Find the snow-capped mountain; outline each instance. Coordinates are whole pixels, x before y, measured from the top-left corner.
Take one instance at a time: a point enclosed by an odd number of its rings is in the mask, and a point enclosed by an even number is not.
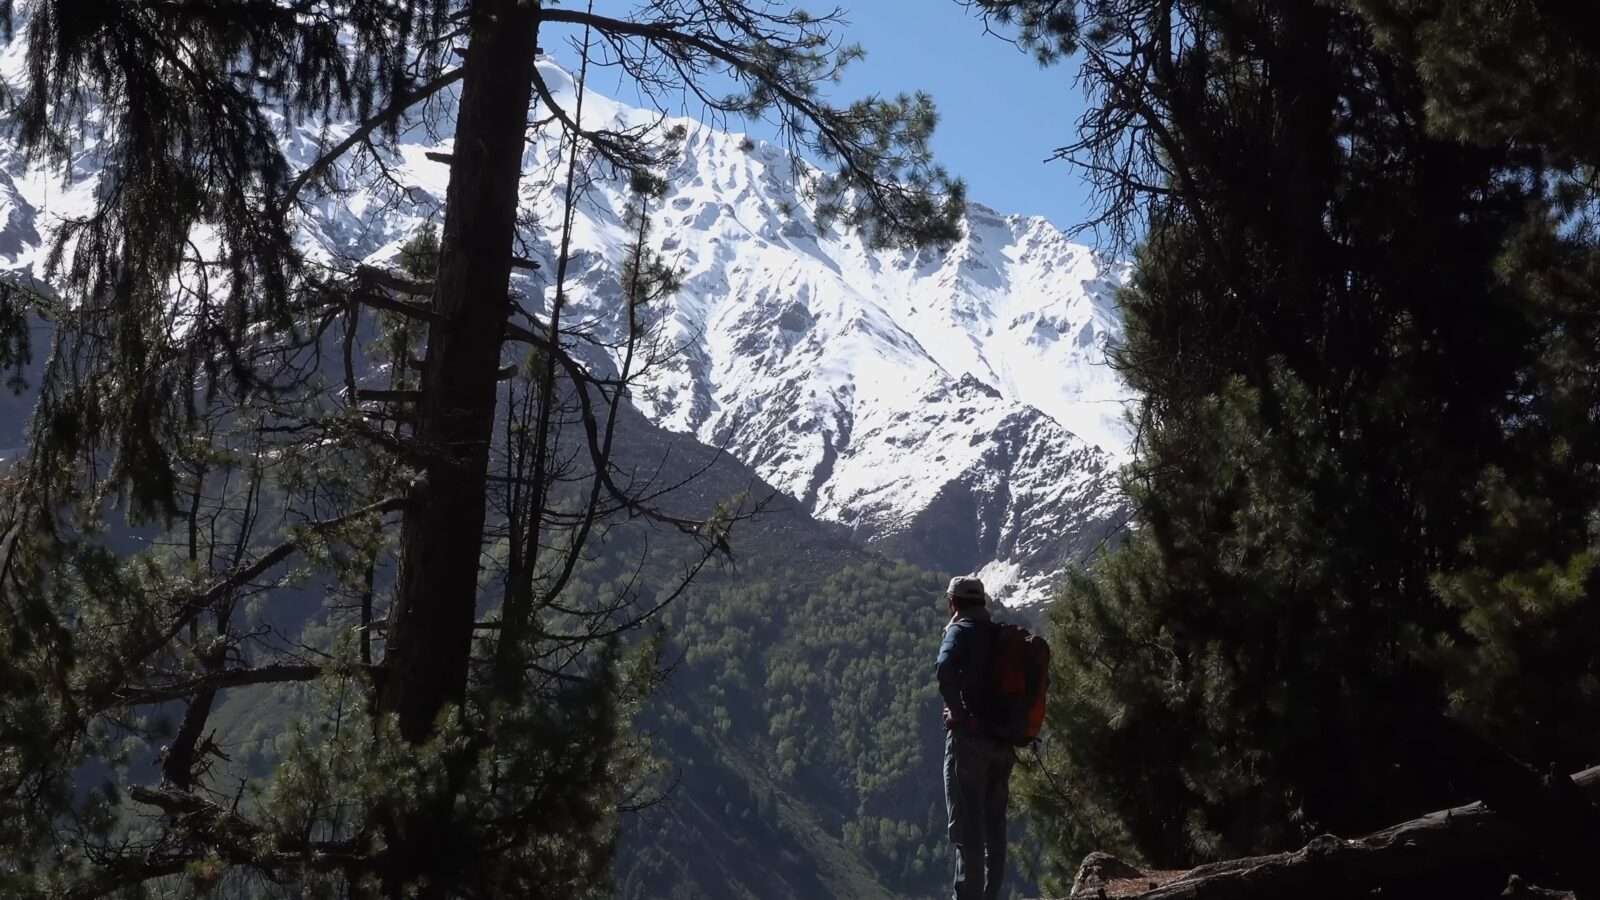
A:
[[[585,127],[686,129],[678,161],[665,173],[669,191],[651,207],[652,241],[682,277],[682,288],[656,311],[665,337],[682,351],[651,374],[633,402],[656,423],[726,449],[819,518],[845,524],[861,539],[941,571],[982,571],[994,593],[1011,602],[1037,602],[1064,565],[1090,550],[1123,519],[1113,471],[1128,443],[1122,416],[1126,391],[1106,365],[1103,352],[1120,328],[1111,297],[1126,270],[1067,238],[1043,218],[1004,215],[972,203],[960,241],[944,250],[875,251],[841,228],[817,228],[784,149],[705,125],[615,103],[590,91],[582,106]],[[449,170],[427,155],[449,151],[449,137],[415,121],[404,132],[385,187],[321,200],[300,235],[307,252],[327,260],[386,262],[425,221],[440,222]],[[573,309],[599,332],[618,327],[619,272],[632,232],[626,225],[627,181],[594,167],[574,217],[567,290]],[[89,153],[70,178],[26,167],[11,148],[0,147],[0,268],[37,274],[53,223],[88,210],[98,178]],[[518,285],[533,307],[548,302],[563,218],[562,149],[552,126],[527,145],[520,252],[545,264]],[[349,126],[291,132],[284,145],[292,161],[304,166]],[[573,81],[552,63],[540,68],[560,99],[572,100]],[[15,79],[17,54],[7,53],[5,76]]]

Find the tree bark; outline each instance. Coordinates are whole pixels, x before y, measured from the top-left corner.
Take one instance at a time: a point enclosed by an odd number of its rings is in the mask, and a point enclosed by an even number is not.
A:
[[[389,625],[382,709],[397,715],[402,736],[412,744],[427,740],[441,711],[465,697],[486,504],[488,457],[496,410],[496,389],[505,324],[522,159],[536,50],[538,5],[514,0],[477,0],[472,9],[472,30],[466,52],[433,308],[439,320],[430,326],[416,417],[416,442],[427,454],[402,525],[399,587]]]
[[[379,698],[379,710],[395,715],[403,740],[418,745],[433,736],[442,711],[466,699],[487,496],[488,461],[496,413],[502,341],[506,325],[522,161],[536,52],[539,8],[536,0],[477,0],[472,4],[432,310],[415,419],[415,444],[422,450],[420,477],[412,487],[401,531],[399,576],[383,663],[388,671]],[[379,815],[386,823],[388,845],[382,865],[385,895],[430,900],[448,896],[453,879],[470,863],[471,849],[451,823],[455,775],[445,772],[442,792],[408,801]]]
[[[1180,873],[1135,872],[1101,854],[1091,854],[1073,887],[1071,898],[1115,897],[1142,900],[1264,900],[1281,897],[1311,898],[1363,896],[1371,888],[1393,883],[1416,883],[1461,867],[1476,872],[1498,868],[1500,882],[1484,885],[1486,894],[1495,893],[1512,867],[1539,860],[1548,847],[1525,827],[1481,802],[1424,815],[1352,841],[1324,834],[1297,851],[1206,864]],[[1600,797],[1600,765],[1571,776],[1574,787],[1590,798]]]

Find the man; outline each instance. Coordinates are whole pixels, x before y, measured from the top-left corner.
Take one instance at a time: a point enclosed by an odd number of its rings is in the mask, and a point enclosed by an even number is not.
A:
[[[989,675],[994,639],[983,583],[974,576],[959,576],[950,580],[946,598],[951,615],[939,650],[936,667],[946,730],[944,777],[948,816],[948,832],[955,858],[954,900],[998,900],[1006,863],[1006,820],[1010,775],[1016,759],[1012,748],[986,734],[984,719],[990,692]]]

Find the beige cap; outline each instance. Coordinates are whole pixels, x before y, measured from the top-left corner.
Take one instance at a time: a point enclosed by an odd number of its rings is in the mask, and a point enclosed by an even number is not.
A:
[[[965,575],[952,578],[947,589],[947,594],[950,598],[960,601],[981,601],[986,602],[988,598],[982,581],[974,575]]]

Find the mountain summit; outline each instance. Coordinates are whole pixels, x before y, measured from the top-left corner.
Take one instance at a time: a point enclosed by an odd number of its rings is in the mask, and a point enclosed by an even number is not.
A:
[[[664,174],[668,191],[650,207],[652,241],[682,278],[682,288],[654,312],[677,354],[651,373],[633,403],[657,424],[727,450],[820,519],[843,523],[861,540],[940,571],[980,571],[996,595],[1010,603],[1037,603],[1063,567],[1089,554],[1123,519],[1114,470],[1129,441],[1122,415],[1127,392],[1106,364],[1105,349],[1120,333],[1112,297],[1127,268],[1071,241],[1043,218],[1005,215],[971,203],[960,240],[946,249],[914,251],[870,248],[843,226],[819,227],[801,185],[815,174],[779,146],[607,99],[590,89],[582,101],[584,128],[679,131],[681,150]],[[304,223],[300,240],[315,260],[386,264],[425,222],[440,220],[448,166],[429,157],[449,152],[450,144],[419,119],[403,128],[396,154],[385,162],[388,187],[321,200]],[[591,353],[605,353],[606,337],[619,327],[621,249],[630,241],[628,178],[595,160],[587,166],[573,221],[567,269],[568,314],[590,322]],[[91,151],[68,178],[29,168],[13,149],[0,150],[0,266],[37,274],[53,223],[85,211],[99,178]],[[543,264],[518,284],[533,315],[549,307],[562,239],[565,153],[552,128],[532,132],[526,152],[520,253]],[[284,146],[294,164],[307,165],[353,127],[293,131]],[[543,63],[545,79],[575,109],[572,78],[551,63]],[[4,61],[10,76],[21,59]]]

